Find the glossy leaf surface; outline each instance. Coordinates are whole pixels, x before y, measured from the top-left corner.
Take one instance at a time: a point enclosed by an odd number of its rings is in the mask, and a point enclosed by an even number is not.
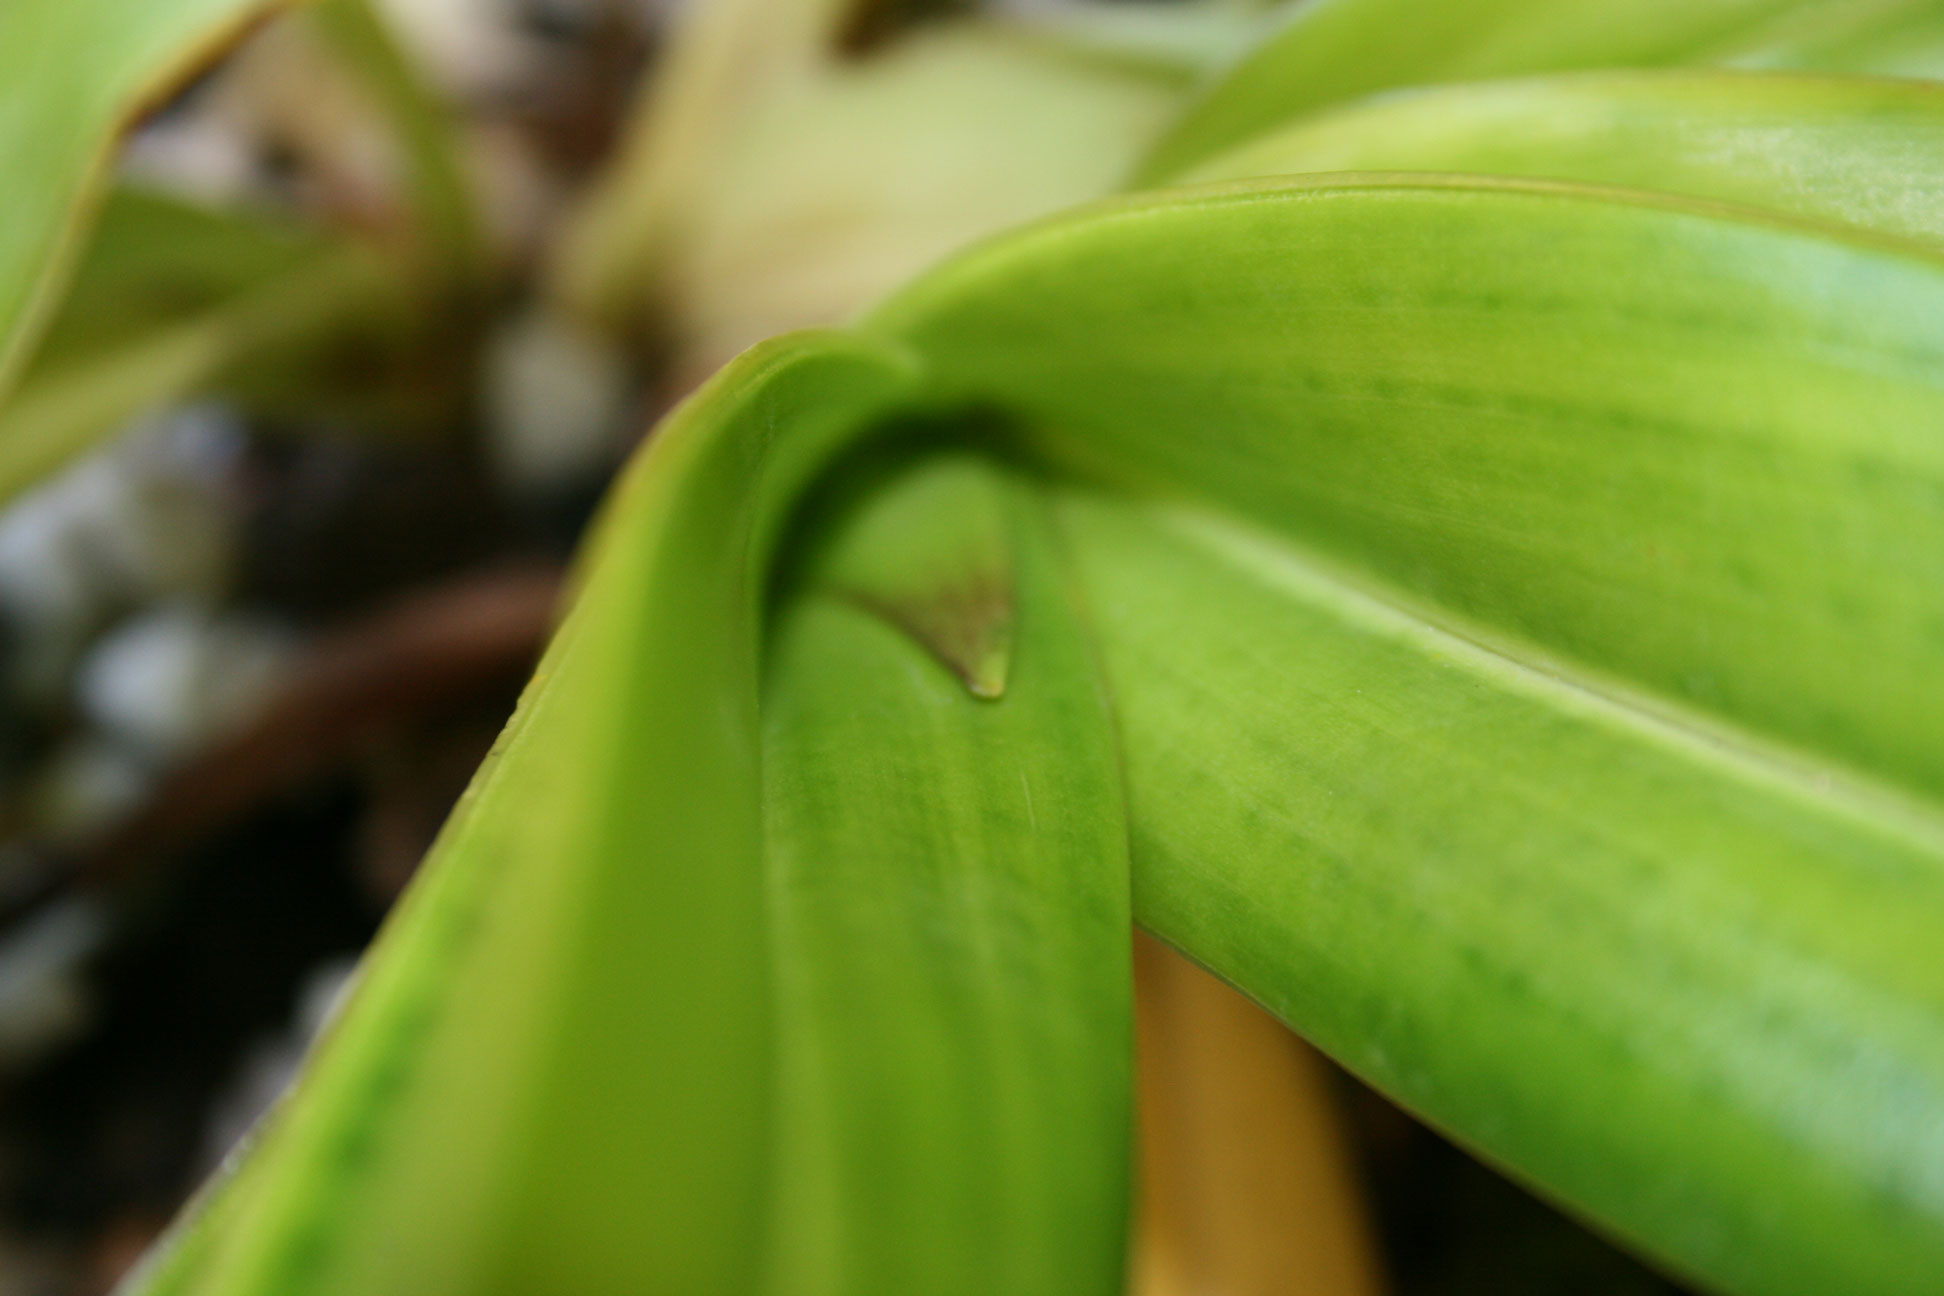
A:
[[[1933,936],[1944,909],[1944,826],[1935,814],[1886,815],[1881,800],[1676,721],[1479,643],[1474,627],[1441,622],[1392,592],[1363,586],[1293,546],[1191,515],[1083,502],[1066,514],[1096,606],[1123,732],[1134,820],[1137,911],[1155,930],[1241,985],[1366,1079],[1499,1163],[1607,1224],[1634,1244],[1728,1291],[1924,1292],[1944,1255],[1938,1222],[1944,1064]]]
[[[1209,500],[1391,579],[1438,603],[1667,696],[1932,792],[1944,789],[1934,745],[1944,722],[1931,681],[1941,630],[1926,576],[1944,533],[1933,480],[1944,460],[1931,430],[1944,408],[1934,320],[1944,269],[1916,252],[1622,194],[1514,182],[1329,177],[1264,182],[1136,199],[1040,227],[947,267],[889,305],[876,322],[930,355],[948,387],[1040,420],[1050,452],[1087,474]],[[1866,656],[1874,667],[1863,681],[1849,667]]]

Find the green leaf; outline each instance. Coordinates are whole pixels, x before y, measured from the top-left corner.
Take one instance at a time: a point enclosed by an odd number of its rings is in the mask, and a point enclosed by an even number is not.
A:
[[[620,487],[590,548],[583,589],[499,745],[368,959],[354,998],[240,1172],[136,1290],[161,1294],[440,1293],[548,1291],[705,1293],[752,1290],[760,1269],[772,1103],[770,982],[757,715],[760,607],[778,533],[806,479],[910,388],[911,366],[898,352],[823,334],[759,347],[683,406]]]
[[[55,301],[80,245],[78,231],[102,190],[107,151],[131,117],[273,5],[260,0],[10,0],[0,11],[0,137],[0,247],[0,395],[5,393]]]
[[[1124,806],[1134,915],[1246,989],[1401,1101],[1686,1274],[1748,1293],[1924,1292],[1944,1266],[1944,759],[1944,618],[1935,589],[1944,533],[1944,258],[1935,254],[1922,91],[1751,82],[1789,114],[1830,95],[1798,133],[1777,141],[1724,79],[1667,82],[1693,104],[1676,131],[1618,79],[1489,93],[1555,95],[1562,139],[1532,127],[1500,154],[1686,196],[1550,180],[1345,175],[1203,186],[1105,204],[993,243],[933,273],[844,337],[786,339],[737,362],[658,434],[590,543],[585,590],[504,742],[376,952],[359,996],[243,1170],[183,1235],[149,1293],[1102,1289],[1117,1282],[1125,1159]],[[1287,113],[1284,87],[1315,101],[1476,71],[1723,58],[1811,43],[1801,4],[1488,5],[1476,32],[1431,6],[1343,0],[1313,7],[1236,113],[1190,121],[1191,154]],[[941,428],[1002,451],[1006,468],[955,457],[876,477],[854,460],[805,505],[802,496],[850,443]],[[1464,134],[1384,119],[1368,146],[1485,157],[1490,99]],[[1870,92],[1897,127],[1879,151],[1839,157]],[[1697,150],[1740,138],[1758,155],[1710,177]],[[1895,4],[1851,30],[1889,31]]]
[[[1131,1023],[1128,872],[1118,758],[1098,669],[1038,492],[973,459],[950,456],[846,479],[855,507],[817,507],[825,549],[782,614],[767,671],[764,765],[778,1001],[775,1239],[768,1290],[774,1293],[1119,1293],[1127,1230]],[[936,634],[941,606],[982,624],[1001,606],[1019,627],[1003,697],[978,696]],[[930,616],[912,622],[913,594]]]
[[[1213,181],[1302,172],[1351,171],[1437,171],[1563,179],[1643,188],[1771,209],[1780,213],[1860,227],[1944,248],[1944,87],[1934,83],[1696,71],[1594,73],[1407,91],[1303,118],[1196,167],[1184,180]]]
[[[1461,5],[1426,4],[1421,0],[1302,0],[1290,6],[1282,28],[1219,77],[1152,153],[1140,172],[1146,183],[1164,180],[1263,131],[1322,106],[1393,88],[1553,71],[1751,61],[1853,72],[1891,71],[1871,56],[1895,60],[1899,33],[1905,23],[1937,24],[1935,0],[1893,0],[1880,4],[1829,4],[1822,0],[1612,0],[1598,4],[1562,4],[1549,0],[1489,0]]]
[[[1944,816],[1902,812],[1826,770],[1796,770],[1737,740],[1670,720],[1568,672],[1479,645],[1490,633],[1425,611],[1407,596],[1353,579],[1299,546],[1187,511],[1080,500],[1065,516],[1097,615],[1124,741],[1134,819],[1136,910],[1153,929],[1241,985],[1364,1078],[1472,1146],[1714,1288],[1748,1293],[1928,1292],[1944,1262],[1944,1040],[1935,950],[1944,910]]]
[[[353,332],[375,334],[402,317],[405,293],[397,266],[370,247],[295,230],[263,218],[190,206],[158,195],[123,189],[112,195],[65,301],[10,397],[0,401],[0,502],[11,497],[150,410],[225,382],[290,396],[285,356],[312,353]]]
[[[1935,743],[1944,729],[1944,698],[1930,685],[1944,631],[1922,574],[1944,540],[1936,480],[1944,454],[1930,432],[1944,396],[1932,323],[1941,267],[1916,251],[1652,198],[1530,182],[1326,177],[1260,182],[1123,202],[1047,224],[946,267],[886,306],[875,322],[929,356],[949,389],[1044,422],[1049,452],[1091,474],[1211,500],[1307,539],[1464,612],[1666,694],[1935,793],[1944,789]]]
[[[1005,496],[984,467],[946,462],[911,475],[892,490],[877,481],[887,498],[869,500],[862,518],[848,520],[834,540],[825,540],[815,579],[819,589],[899,629],[980,698],[997,699],[1006,693],[1018,617],[1014,544]]]
[[[944,396],[1010,411],[1052,463],[1135,496],[1193,501],[1271,539],[1234,544],[1306,610],[1284,615],[1205,563],[1137,544],[1132,525],[1080,536],[1124,736],[1135,844],[1136,912],[1428,1116],[1688,1271],[1746,1291],[1906,1291],[1943,1262],[1944,983],[1921,933],[1944,929],[1944,704],[1936,555],[1944,552],[1943,265],[1911,247],[1664,199],[1532,182],[1336,177],[1212,187],[1109,204],[994,244],[921,281],[869,323],[928,356]],[[1715,1144],[1704,1117],[1732,1110]]]

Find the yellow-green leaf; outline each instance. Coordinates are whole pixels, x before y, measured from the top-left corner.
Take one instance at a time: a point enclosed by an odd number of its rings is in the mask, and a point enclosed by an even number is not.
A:
[[[910,388],[911,366],[898,352],[852,340],[807,334],[755,350],[679,411],[620,488],[591,547],[581,592],[502,740],[369,957],[354,998],[233,1182],[188,1223],[139,1291],[207,1296],[565,1291],[711,1293],[754,1290],[764,1263],[774,1058],[757,710],[763,596],[779,532],[803,483]]]

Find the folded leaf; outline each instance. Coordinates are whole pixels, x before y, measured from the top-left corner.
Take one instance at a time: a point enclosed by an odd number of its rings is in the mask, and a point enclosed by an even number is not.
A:
[[[191,1221],[138,1291],[205,1294],[752,1291],[761,1268],[772,1094],[770,985],[757,718],[760,609],[776,537],[803,482],[909,389],[910,366],[897,352],[839,338],[806,334],[755,350],[677,413],[619,490],[590,548],[583,589],[509,728],[368,959],[355,996],[232,1185]]]
[[[1127,858],[1117,750],[1096,663],[1043,502],[1033,489],[972,458],[950,456],[846,479],[856,506],[818,509],[824,550],[782,611],[765,690],[764,780],[778,994],[775,1234],[770,1293],[1120,1293],[1127,1232],[1131,1002]],[[950,646],[978,639],[997,614],[1016,621],[1003,690],[980,689]]]
[[[869,324],[927,355],[946,392],[1023,418],[1025,438],[1064,469],[1140,497],[1187,499],[1266,532],[1297,555],[1303,600],[1378,608],[1423,662],[1379,654],[1380,634],[1310,644],[1325,631],[1273,615],[1204,566],[1137,542],[1132,523],[1083,540],[1119,711],[1151,710],[1125,730],[1138,914],[1432,1118],[1690,1271],[1745,1291],[1911,1291],[1920,1262],[1944,1263],[1944,1198],[1932,1174],[1944,1118],[1944,982],[1918,933],[1940,927],[1944,628],[1935,591],[1944,538],[1943,265],[1913,247],[1633,194],[1534,183],[1337,177],[1212,187],[1110,203],[984,248],[918,283]],[[1532,942],[1470,981],[1490,1010],[1458,993],[1459,947],[1495,948],[1519,929]],[[1379,943],[1383,922],[1433,904],[1450,920],[1448,958],[1411,931]],[[1348,883],[1367,888],[1368,913],[1304,907]],[[1486,702],[1503,678],[1536,682],[1508,721]],[[1715,1104],[1738,1109],[1718,1148],[1693,1150]],[[1540,771],[1555,768],[1565,809],[1542,819]],[[1596,1036],[1627,1042],[1646,1059],[1634,1080]],[[1581,706],[1627,738],[1579,736]],[[1449,1054],[1427,1021],[1478,1036]],[[1432,738],[1487,772],[1459,776]],[[1582,1145],[1591,1112],[1607,1125],[1599,1145]],[[1542,974],[1565,979],[1529,999],[1523,985]],[[1641,984],[1657,1018],[1629,1017]]]
[[[1428,1118],[1689,1274],[1746,1292],[1919,1292],[1944,1268],[1944,786],[1944,617],[1936,594],[1944,520],[1944,259],[1935,251],[1926,91],[1692,78],[1679,123],[1613,79],[1489,92],[1550,95],[1558,129],[1495,139],[1489,94],[1464,100],[1448,124],[1372,115],[1366,143],[1602,181],[1346,175],[1211,185],[1107,203],[990,244],[918,282],[859,328],[759,347],[677,415],[623,484],[590,546],[585,591],[506,739],[380,946],[358,998],[236,1180],[186,1232],[151,1292],[1075,1290],[1113,1286],[1125,1166],[1125,894],[1115,877],[1124,776],[1134,913]],[[1487,72],[1726,59],[1817,45],[1806,0],[1560,7],[1501,0],[1465,14],[1383,0],[1316,4],[1183,127],[1172,166],[1294,112],[1374,89]],[[1005,452],[1005,469],[954,456],[875,478],[854,460],[805,505],[802,496],[841,450],[915,407]],[[1892,2],[1842,28],[1856,42],[1917,10]],[[1763,135],[1748,86],[1803,126]],[[1882,144],[1846,150],[1844,132],[1881,109]],[[1740,139],[1751,155],[1712,171],[1701,151]]]
[[[1930,432],[1944,417],[1944,266],[1913,249],[1619,193],[1511,181],[1330,177],[1259,182],[1124,201],[1042,226],[942,269],[887,305],[873,324],[927,353],[951,391],[1037,419],[1048,452],[1089,475],[1219,503],[1479,621],[1691,706],[1933,794],[1944,791],[1944,696],[1933,686],[1944,630],[1929,575],[1944,544],[1944,445]]]

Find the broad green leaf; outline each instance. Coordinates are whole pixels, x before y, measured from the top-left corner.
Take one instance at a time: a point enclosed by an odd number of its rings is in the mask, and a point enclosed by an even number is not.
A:
[[[1944,544],[1944,497],[1927,484],[1944,472],[1944,445],[1930,432],[1944,411],[1936,305],[1944,267],[1911,249],[1641,196],[1519,181],[1334,176],[1257,182],[1126,201],[1049,223],[943,268],[888,305],[874,323],[927,353],[949,389],[1044,422],[1050,452],[1091,474],[1218,501],[1484,621],[1690,704],[1933,793],[1944,792],[1944,696],[1932,686],[1944,630],[1926,575]]]
[[[1944,87],[1934,83],[1682,70],[1663,72],[1605,72],[1407,91],[1303,118],[1192,169],[1184,180],[1213,181],[1302,172],[1351,171],[1436,171],[1553,178],[1662,190],[1861,227],[1944,247]]]
[[[396,266],[368,246],[304,233],[246,214],[200,208],[126,188],[111,196],[68,294],[11,396],[0,400],[0,500],[13,496],[145,412],[222,382],[243,379],[257,391],[289,369],[275,363],[282,353],[311,351],[354,330],[376,333],[399,316],[403,293]]]
[[[823,510],[824,549],[781,615],[766,685],[764,772],[778,993],[778,1095],[771,1293],[1119,1293],[1127,1233],[1131,1003],[1127,859],[1117,751],[1096,662],[1038,492],[972,459],[951,456],[846,479],[855,507]],[[986,670],[996,627],[1006,648],[1003,686]]]
[[[1944,978],[1916,933],[1944,925],[1940,553],[1944,553],[1944,266],[1910,246],[1634,194],[1514,181],[1332,177],[1210,187],[1108,204],[988,246],[918,283],[869,322],[928,356],[944,396],[1012,412],[1051,462],[1137,497],[1183,498],[1267,532],[1305,576],[1304,597],[1382,607],[1453,694],[1441,701],[1397,660],[1352,678],[1338,668],[1376,650],[1369,638],[1321,648],[1265,610],[1215,608],[1158,552],[1087,580],[1109,609],[1155,583],[1141,614],[1212,657],[1187,693],[1176,664],[1130,679],[1138,623],[1099,619],[1119,709],[1157,708],[1125,732],[1138,913],[1421,1111],[1684,1268],[1745,1291],[1912,1291],[1918,1258],[1943,1264]],[[1480,906],[1502,902],[1525,943],[1507,970],[1485,963],[1466,984],[1407,933],[1380,945],[1305,912],[1345,884],[1332,867],[1369,889],[1370,916],[1440,904],[1452,948],[1492,948],[1502,932],[1486,909],[1452,909],[1426,887],[1441,876]],[[1477,1004],[1458,984],[1501,997],[1466,1054],[1389,1022],[1443,1021],[1459,1032]],[[1508,779],[1447,799],[1453,768],[1421,731]],[[1358,827],[1300,850],[1309,810],[1335,796]],[[1534,683],[1515,723],[1481,698],[1494,673]],[[1712,1156],[1695,1117],[1720,1106],[1740,1113]],[[1312,675],[1348,719],[1306,722]],[[1619,737],[1538,743],[1582,724],[1583,707]],[[1361,716],[1405,736],[1383,749],[1353,744]],[[1544,784],[1511,786],[1558,763],[1557,814],[1540,814]],[[1680,756],[1623,771],[1639,742]],[[1520,990],[1549,967],[1564,980],[1552,998]],[[1630,1041],[1640,1069],[1625,1070],[1599,1038]],[[1655,1017],[1632,1016],[1633,984],[1652,985]],[[1591,1111],[1604,1121],[1603,1141],[1575,1160]],[[1245,638],[1232,669],[1214,663],[1225,632]],[[1216,808],[1188,813],[1190,769]],[[1286,788],[1279,780],[1308,761],[1328,772]]]
[[[273,5],[265,0],[7,0],[0,13],[0,190],[7,198],[0,206],[0,395],[25,361],[35,333],[51,310],[80,246],[78,231],[100,193],[108,150],[130,117]]]
[[[591,547],[582,592],[502,740],[368,960],[355,996],[234,1181],[180,1236],[137,1291],[204,1294],[574,1292],[710,1293],[751,1290],[761,1270],[772,1096],[770,982],[757,721],[760,608],[778,532],[804,481],[910,388],[911,366],[898,352],[833,336],[807,335],[758,348],[682,407],[619,489]]]
[[[759,348],[682,409],[623,485],[590,546],[585,589],[508,735],[376,953],[358,998],[263,1141],[143,1290],[229,1296],[291,1292],[1104,1290],[1117,1280],[1125,1121],[1125,894],[1112,874],[1127,814],[1134,915],[1231,979],[1412,1108],[1687,1273],[1748,1293],[1924,1291],[1944,1265],[1944,988],[1932,946],[1944,923],[1944,617],[1936,594],[1944,527],[1944,259],[1934,253],[1921,92],[1877,87],[1897,132],[1845,159],[1840,124],[1871,87],[1800,89],[1841,100],[1780,143],[1708,80],[1674,131],[1613,79],[1568,91],[1565,143],[1504,141],[1549,174],[1548,147],[1609,187],[1529,179],[1345,176],[1204,186],[1102,205],[990,244],[920,281],[860,327]],[[1391,0],[1325,0],[1215,93],[1176,139],[1175,164],[1306,110],[1387,87],[1522,70],[1720,60],[1832,47],[1803,0],[1553,7],[1501,0],[1465,14]],[[1016,469],[951,458],[878,479],[849,462],[827,492],[800,498],[840,451],[914,408],[986,433]],[[724,121],[703,114],[650,194],[652,262]],[[1755,156],[1710,179],[1695,153],[1708,138],[1751,138]],[[727,58],[694,83],[750,123]],[[1918,8],[1888,3],[1842,31],[1864,45]],[[786,515],[824,544],[776,568]],[[1427,150],[1486,150],[1485,127]]]
[[[1096,614],[1124,740],[1134,821],[1136,909],[1155,930],[1240,984],[1379,1089],[1684,1270],[1727,1292],[1928,1293],[1944,1263],[1944,1035],[1936,934],[1944,920],[1944,817],[1887,813],[1880,800],[1821,780],[1480,643],[1474,628],[1428,616],[1409,597],[1355,580],[1296,545],[1190,511],[1081,500],[1064,515]]]
[[[1594,4],[1559,3],[1555,0],[1484,0],[1460,5],[1408,0],[1297,0],[1277,31],[1216,80],[1148,158],[1140,174],[1147,183],[1166,179],[1265,130],[1322,106],[1393,88],[1553,71],[1749,61],[1853,72],[1891,71],[1870,56],[1895,60],[1896,33],[1907,24],[1935,26],[1944,10],[1935,0],[1888,0],[1884,3],[1831,3],[1827,0],[1615,0]],[[1822,60],[1813,33],[1832,46],[1839,32],[1847,54],[1830,49]]]
[[[214,208],[149,189],[122,184],[109,193],[61,301],[38,340],[29,366],[34,373],[65,368],[101,353],[116,350],[189,316],[210,310],[299,269],[330,243],[307,228],[248,210]]]

